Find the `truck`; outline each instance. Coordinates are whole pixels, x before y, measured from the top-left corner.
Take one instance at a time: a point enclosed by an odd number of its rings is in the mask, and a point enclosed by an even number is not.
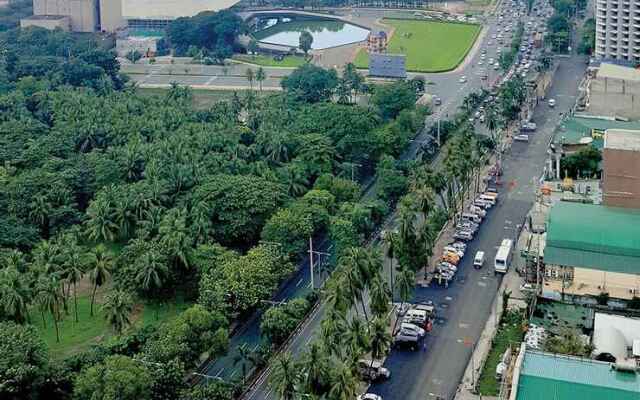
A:
[[[510,239],[503,239],[495,257],[494,264],[495,273],[502,273],[507,274],[511,260],[512,249],[513,245],[513,241]]]

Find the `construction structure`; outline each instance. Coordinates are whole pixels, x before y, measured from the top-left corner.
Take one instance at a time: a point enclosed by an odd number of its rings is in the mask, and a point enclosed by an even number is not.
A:
[[[382,31],[373,31],[368,34],[367,40],[367,50],[369,54],[374,53],[381,53],[385,51],[387,47],[388,41],[388,37],[386,32]]]
[[[602,184],[603,188],[603,202],[606,206],[631,208],[640,209],[640,131],[613,129],[608,129],[604,139]]]

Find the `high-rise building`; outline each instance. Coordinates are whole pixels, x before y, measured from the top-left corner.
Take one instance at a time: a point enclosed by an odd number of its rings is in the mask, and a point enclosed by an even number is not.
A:
[[[618,60],[622,62],[635,63],[640,62],[640,1],[636,0],[595,0],[595,7],[596,33],[595,54],[596,58],[607,60]]]

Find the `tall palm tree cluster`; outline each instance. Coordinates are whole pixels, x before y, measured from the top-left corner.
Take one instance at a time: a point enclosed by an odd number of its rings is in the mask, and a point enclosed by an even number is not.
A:
[[[311,344],[299,360],[294,360],[290,354],[285,354],[275,359],[273,366],[274,370],[271,383],[274,389],[282,399],[291,400],[301,398],[308,398],[345,400],[355,398],[360,378],[357,361],[368,354],[372,361],[383,357],[388,351],[391,345],[390,325],[389,321],[391,294],[388,284],[382,275],[383,267],[382,255],[377,248],[366,249],[358,247],[346,248],[326,289],[326,299],[328,306],[326,317],[322,322],[320,338]]]
[[[113,263],[110,253],[101,245],[96,246],[87,251],[78,242],[77,237],[72,233],[66,233],[51,240],[41,242],[28,257],[17,250],[10,251],[0,261],[2,265],[0,269],[0,315],[4,319],[9,319],[19,323],[31,322],[31,311],[39,311],[43,327],[46,328],[49,314],[55,328],[57,341],[60,341],[59,323],[73,312],[74,321],[79,322],[78,303],[78,285],[86,275],[91,285],[91,294],[90,317],[94,317],[94,307],[97,289],[109,281]],[[126,292],[116,289],[106,299],[103,305],[105,317],[117,333],[121,333],[124,328],[129,325],[129,316],[132,310],[133,302],[131,296]]]

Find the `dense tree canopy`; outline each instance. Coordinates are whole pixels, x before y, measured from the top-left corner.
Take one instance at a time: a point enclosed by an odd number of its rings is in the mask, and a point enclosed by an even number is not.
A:
[[[204,12],[192,17],[183,17],[171,22],[167,29],[167,36],[172,46],[178,55],[185,55],[191,46],[200,49],[205,49],[211,51],[214,57],[218,59],[222,59],[230,56],[233,52],[234,42],[238,35],[244,29],[242,20],[234,13],[228,10],[224,10],[219,12]]]
[[[46,378],[46,373],[48,362],[46,346],[33,327],[29,326],[22,326],[9,322],[0,323],[0,397],[4,399],[20,399],[33,398]]]

